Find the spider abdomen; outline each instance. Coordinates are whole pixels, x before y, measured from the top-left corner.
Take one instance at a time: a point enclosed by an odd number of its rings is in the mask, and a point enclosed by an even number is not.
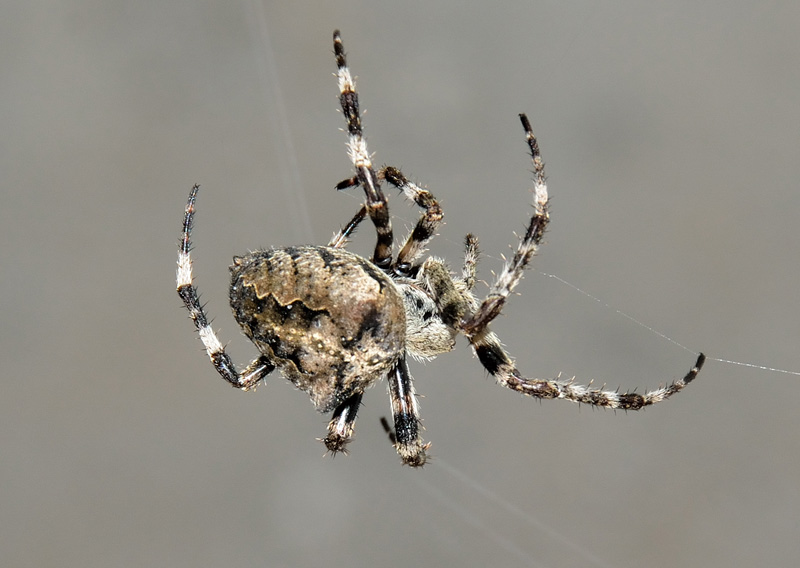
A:
[[[351,395],[364,389],[389,371],[403,354],[406,331],[404,303],[393,281],[368,260],[342,249],[318,246],[294,247],[256,251],[235,259],[231,269],[230,303],[235,317],[245,333],[262,353],[274,363],[300,389],[308,393],[316,407],[323,412],[331,411]]]

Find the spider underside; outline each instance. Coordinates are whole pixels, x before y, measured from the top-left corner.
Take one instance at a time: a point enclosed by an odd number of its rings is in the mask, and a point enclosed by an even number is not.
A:
[[[692,368],[683,378],[645,394],[594,389],[558,379],[530,379],[522,376],[488,325],[501,311],[539,245],[549,221],[547,186],[538,144],[526,115],[519,114],[533,164],[533,212],[514,254],[498,274],[485,299],[479,301],[473,293],[479,245],[474,235],[466,235],[462,273],[454,276],[442,259],[421,256],[444,218],[441,207],[430,192],[409,181],[397,168],[386,166],[375,171],[362,132],[358,97],[338,30],[333,37],[341,105],[349,133],[348,150],[356,175],[337,184],[337,189],[363,187],[366,199],[354,216],[325,246],[301,246],[258,250],[234,259],[231,271],[230,303],[236,320],[261,354],[242,371],[237,370],[210,325],[193,282],[190,238],[199,186],[195,185],[189,195],[179,247],[177,291],[188,309],[215,370],[229,383],[242,390],[250,390],[276,368],[308,395],[319,412],[333,412],[323,441],[330,453],[343,452],[351,438],[364,390],[381,378],[387,377],[394,425],[392,441],[404,464],[416,467],[426,463],[429,444],[421,441],[419,410],[406,356],[427,360],[453,349],[457,334],[465,335],[482,365],[501,385],[526,395],[542,399],[559,398],[606,408],[637,410],[664,400],[690,384],[706,360],[701,352]],[[380,185],[385,182],[395,187],[424,211],[395,257],[392,228],[387,200]],[[345,250],[348,239],[368,216],[377,231],[377,242],[370,260]]]

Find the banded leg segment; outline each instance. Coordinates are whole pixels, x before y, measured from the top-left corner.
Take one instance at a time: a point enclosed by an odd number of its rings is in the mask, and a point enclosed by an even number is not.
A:
[[[472,314],[461,323],[461,330],[467,336],[483,366],[501,385],[526,395],[544,399],[559,398],[600,407],[629,410],[637,410],[665,400],[683,389],[697,376],[705,361],[705,356],[700,353],[693,367],[684,377],[663,387],[643,393],[606,391],[576,384],[572,381],[561,381],[557,379],[530,379],[523,377],[501,345],[496,335],[489,330],[488,325],[501,311],[508,297],[519,282],[525,269],[538,248],[549,222],[548,197],[544,168],[537,141],[527,118],[524,114],[519,114],[533,163],[534,184],[533,191],[533,213],[525,234],[520,241],[513,257],[504,267],[492,286],[488,295]],[[469,281],[470,261],[465,261],[464,280]]]
[[[431,192],[418,186],[406,178],[399,169],[388,166],[381,169],[377,174],[378,180],[385,180],[404,193],[406,197],[425,210],[412,231],[406,239],[392,267],[395,274],[413,277],[416,268],[413,263],[424,253],[426,244],[435,236],[435,232],[443,220],[443,210]],[[334,236],[328,246],[342,247],[348,238],[367,214],[367,207],[365,204],[347,226]],[[354,177],[341,182],[336,186],[339,190],[360,185],[359,177]]]
[[[346,453],[346,445],[351,441],[353,433],[358,410],[361,404],[363,393],[356,393],[350,397],[337,407],[333,414],[328,426],[328,435],[322,440],[328,450],[334,455],[339,452]]]
[[[394,447],[405,464],[414,467],[423,466],[427,460],[427,451],[431,444],[423,444],[419,434],[420,424],[419,411],[412,379],[407,366],[406,357],[403,356],[389,375],[389,388],[393,417],[395,437]]]
[[[465,236],[465,245],[464,262],[462,268],[462,279],[467,291],[472,291],[476,281],[477,269],[477,265],[480,253],[478,239],[470,233]]]
[[[470,340],[480,361],[490,374],[503,386],[526,395],[542,399],[563,399],[599,407],[628,410],[637,410],[663,401],[680,391],[693,381],[701,369],[706,359],[704,354],[700,353],[694,365],[684,377],[660,388],[643,393],[606,391],[576,384],[572,381],[561,381],[557,379],[529,379],[523,377],[501,345],[499,340],[495,334],[488,331]]]
[[[408,199],[412,200],[425,211],[418,221],[414,229],[408,236],[394,264],[395,273],[405,276],[411,276],[413,272],[413,264],[424,252],[428,242],[435,236],[435,232],[443,220],[443,212],[441,207],[434,197],[428,190],[421,188],[406,178],[399,169],[392,167],[385,167],[379,171],[379,177],[385,180],[403,192]]]
[[[388,269],[392,261],[393,236],[387,200],[381,189],[378,178],[374,170],[363,134],[359,106],[359,101],[355,86],[355,82],[348,68],[340,33],[337,29],[333,34],[334,50],[338,70],[337,74],[340,93],[340,103],[346,120],[349,137],[348,152],[356,172],[356,177],[341,183],[336,188],[341,189],[355,185],[361,185],[365,192],[368,213],[376,229],[378,237],[372,260],[379,268]]]
[[[365,218],[367,214],[367,205],[362,205],[359,210],[348,223],[348,224],[335,234],[329,242],[327,246],[334,248],[345,248],[348,242],[350,237],[354,234],[356,229]]]
[[[200,185],[195,185],[191,190],[186,207],[181,240],[179,245],[177,278],[177,291],[186,306],[197,329],[199,336],[214,367],[223,379],[239,389],[250,390],[276,368],[263,356],[254,359],[242,373],[238,372],[235,366],[211,327],[202,305],[199,300],[197,291],[193,283],[190,235],[193,225],[196,198]]]
[[[540,155],[538,144],[526,115],[520,113],[520,119],[526,134],[526,138],[534,167],[533,212],[525,234],[520,241],[511,261],[506,263],[503,269],[497,277],[488,294],[474,314],[463,323],[462,330],[467,337],[479,334],[501,311],[508,297],[519,282],[528,263],[537,250],[549,221],[548,196],[543,162]]]

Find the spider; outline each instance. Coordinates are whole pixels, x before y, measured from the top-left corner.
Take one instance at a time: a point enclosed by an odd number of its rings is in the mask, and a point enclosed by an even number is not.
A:
[[[323,442],[331,453],[344,452],[353,435],[356,417],[365,389],[383,377],[387,377],[394,427],[392,441],[403,463],[416,468],[426,463],[430,444],[421,441],[419,409],[406,357],[426,360],[453,350],[457,334],[465,335],[482,365],[502,386],[538,399],[560,398],[606,408],[637,410],[664,400],[691,383],[706,359],[701,352],[692,368],[682,379],[644,394],[594,389],[558,379],[532,379],[523,377],[488,325],[499,315],[539,245],[549,221],[548,200],[543,161],[527,115],[519,114],[533,165],[533,212],[512,258],[498,274],[485,299],[479,301],[473,293],[479,251],[477,238],[470,234],[465,237],[465,253],[460,275],[452,274],[443,260],[435,257],[420,259],[443,219],[442,209],[431,193],[408,180],[398,169],[388,166],[375,170],[362,131],[358,95],[346,59],[339,30],[333,36],[340,100],[349,135],[348,150],[356,175],[337,184],[338,190],[361,186],[367,197],[352,219],[324,246],[297,246],[255,251],[233,259],[229,297],[234,317],[261,354],[239,372],[212,329],[193,282],[190,238],[199,186],[190,189],[179,247],[176,289],[188,310],[212,364],[221,377],[240,390],[251,390],[277,368],[298,388],[306,392],[319,412],[332,413]],[[397,254],[393,256],[393,233],[387,200],[381,188],[382,181],[394,186],[424,211]],[[377,233],[377,243],[369,260],[346,250],[348,239],[368,215]]]

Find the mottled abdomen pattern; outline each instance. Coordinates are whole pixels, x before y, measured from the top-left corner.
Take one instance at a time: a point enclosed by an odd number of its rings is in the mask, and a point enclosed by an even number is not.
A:
[[[371,262],[346,250],[319,246],[300,246],[280,249],[256,251],[235,259],[231,269],[230,302],[234,315],[244,332],[264,355],[271,359],[298,388],[308,393],[319,412],[330,412],[351,395],[361,391],[387,373],[404,353],[406,327],[403,300],[394,283]]]

